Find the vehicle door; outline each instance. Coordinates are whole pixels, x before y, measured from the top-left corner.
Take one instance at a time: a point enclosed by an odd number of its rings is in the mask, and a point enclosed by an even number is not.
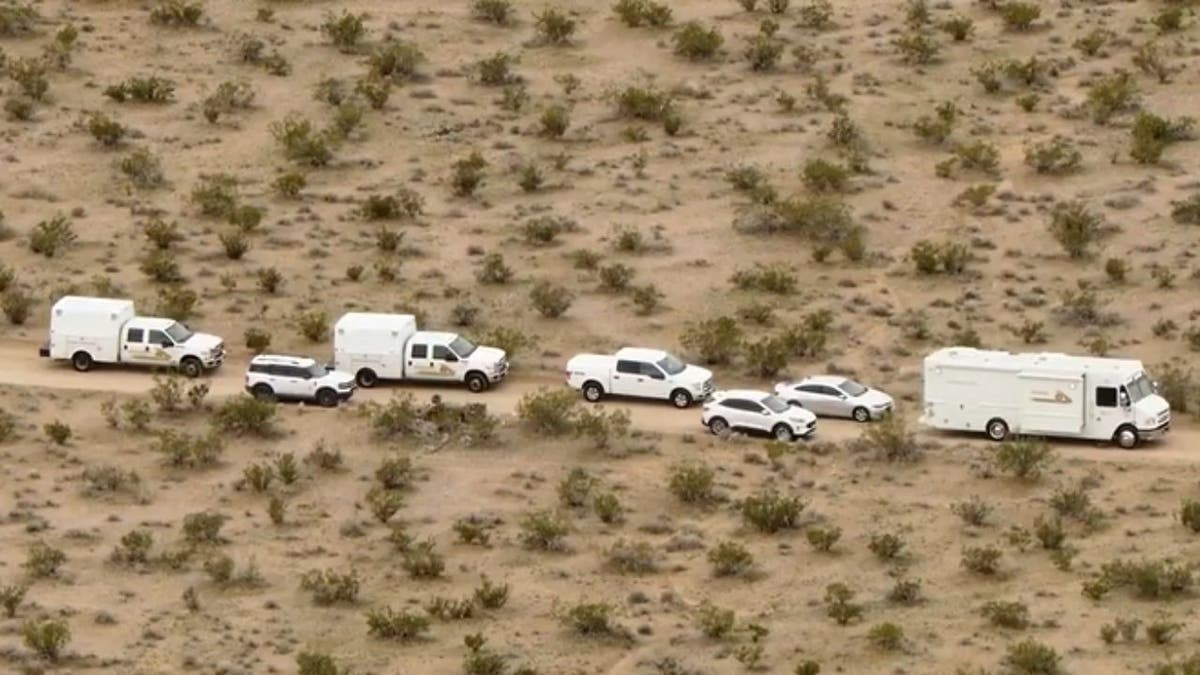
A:
[[[671,391],[671,385],[668,383],[666,375],[656,364],[647,362],[639,362],[641,374],[644,379],[641,383],[645,396],[665,399],[670,397]]]
[[[634,396],[643,397],[648,395],[645,383],[646,379],[642,372],[642,364],[636,361],[628,360],[618,360],[612,376],[612,393],[621,396]]]
[[[820,400],[824,415],[838,417],[851,417],[853,404],[848,395],[835,387],[828,385],[818,385],[817,390],[817,398]]]
[[[1131,416],[1131,409],[1121,404],[1128,401],[1128,395],[1121,396],[1117,386],[1101,386],[1092,388],[1093,402],[1091,409],[1091,427],[1089,435],[1096,437],[1110,437],[1118,427]]]
[[[176,354],[177,348],[173,340],[163,330],[147,330],[146,335],[146,348],[144,352],[147,356],[148,362],[165,367],[177,362]]]
[[[733,411],[730,415],[730,422],[731,426],[742,429],[761,431],[770,429],[768,417],[766,408],[757,402],[745,399],[729,399],[723,405]]]
[[[430,357],[430,346],[426,343],[413,342],[409,344],[406,365],[406,375],[409,379],[422,380],[430,379],[434,367]]]
[[[150,346],[146,342],[146,335],[147,331],[141,328],[130,327],[125,329],[121,346],[121,361],[137,364],[150,365],[155,364],[151,357]]]
[[[462,379],[461,370],[462,365],[458,356],[445,345],[435,344],[431,346],[430,358],[431,368],[430,379],[445,381],[456,381]]]

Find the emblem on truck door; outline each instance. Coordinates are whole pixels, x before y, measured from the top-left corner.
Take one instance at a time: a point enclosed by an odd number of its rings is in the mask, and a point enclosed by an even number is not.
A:
[[[1032,400],[1036,402],[1062,404],[1068,404],[1072,402],[1071,397],[1061,390],[1057,390],[1052,396],[1047,392],[1042,391],[1038,392],[1033,392]]]

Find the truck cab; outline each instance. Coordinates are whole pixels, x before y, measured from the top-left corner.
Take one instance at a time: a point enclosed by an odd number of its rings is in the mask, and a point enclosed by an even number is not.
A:
[[[176,364],[186,376],[195,377],[205,370],[217,368],[223,363],[224,353],[223,342],[218,336],[193,332],[183,323],[164,318],[136,317],[126,323],[120,334],[120,358],[122,362],[140,365],[169,367]]]
[[[430,381],[464,382],[471,391],[478,392],[503,379],[508,371],[505,351],[496,348],[480,346],[455,333],[431,331],[416,331],[404,349],[406,379]]]

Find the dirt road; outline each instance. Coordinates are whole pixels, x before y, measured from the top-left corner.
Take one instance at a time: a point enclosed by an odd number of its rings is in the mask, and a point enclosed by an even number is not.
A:
[[[152,377],[143,368],[99,367],[87,373],[76,373],[68,364],[52,362],[37,356],[38,343],[9,339],[0,341],[0,384],[28,387],[135,394],[148,392],[153,385]],[[482,395],[475,395],[458,388],[408,383],[355,392],[355,401],[384,401],[396,391],[408,391],[422,399],[437,393],[449,402],[484,401],[492,413],[503,415],[515,413],[518,401],[526,394],[542,388],[563,386],[561,378],[520,373],[519,368],[508,381]],[[1200,431],[1195,425],[1178,421],[1167,438],[1159,442],[1142,446],[1134,452],[1120,451],[1114,446],[1083,442],[1061,441],[1057,443],[1066,456],[1097,461],[1142,462],[1193,462],[1197,456],[1194,450],[1200,441]],[[704,433],[698,408],[681,411],[665,404],[618,400],[607,403],[628,409],[635,429],[666,434]],[[212,396],[229,396],[242,393],[247,360],[235,356],[220,369],[202,377],[210,383]],[[857,437],[863,427],[851,421],[822,419],[817,430],[821,440],[844,441]],[[920,437],[950,442],[985,445],[986,441],[970,436],[940,434],[926,430],[918,430]]]

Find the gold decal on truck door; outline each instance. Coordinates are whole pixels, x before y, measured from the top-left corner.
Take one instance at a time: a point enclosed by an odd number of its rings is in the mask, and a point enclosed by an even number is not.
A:
[[[1046,391],[1038,391],[1032,392],[1032,400],[1036,402],[1059,404],[1068,404],[1072,402],[1072,398],[1061,390],[1057,390],[1053,395]]]

